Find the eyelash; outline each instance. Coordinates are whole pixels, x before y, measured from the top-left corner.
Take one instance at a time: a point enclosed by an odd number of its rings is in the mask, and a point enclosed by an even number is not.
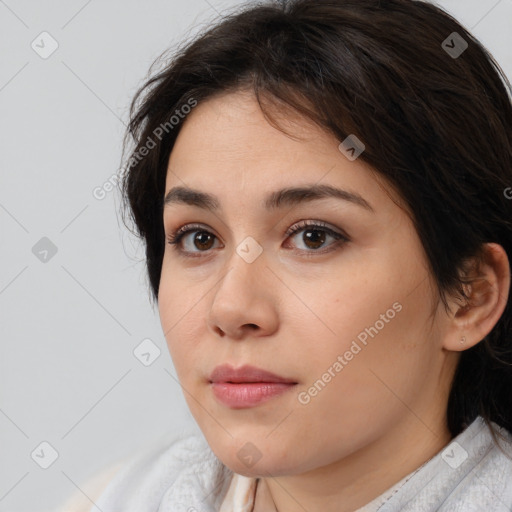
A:
[[[298,224],[288,229],[285,234],[288,238],[302,231],[310,230],[313,231],[321,231],[326,233],[334,238],[336,241],[327,247],[338,247],[349,241],[348,237],[330,228],[323,221],[300,221]],[[201,254],[209,252],[209,250],[193,252],[182,250],[179,245],[183,237],[189,233],[194,232],[201,232],[212,233],[199,224],[189,224],[178,229],[167,237],[167,242],[181,255],[188,257],[202,257]],[[313,256],[319,254],[324,254],[335,249],[330,249],[327,251],[321,249],[317,250],[299,250],[304,254],[308,256]]]

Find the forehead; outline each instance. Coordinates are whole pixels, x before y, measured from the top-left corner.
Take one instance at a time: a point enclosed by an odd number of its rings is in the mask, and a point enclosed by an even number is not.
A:
[[[257,200],[260,204],[274,191],[285,188],[318,185],[331,186],[365,197],[368,202],[377,206],[383,201],[383,182],[369,165],[359,158],[350,162],[338,148],[340,141],[311,122],[291,112],[277,117],[279,126],[285,129],[286,133],[271,125],[265,117],[254,95],[246,92],[237,92],[218,95],[203,102],[193,109],[184,122],[169,158],[166,182],[166,194],[174,187],[186,187],[198,190],[213,191],[222,200],[238,200],[238,204]]]

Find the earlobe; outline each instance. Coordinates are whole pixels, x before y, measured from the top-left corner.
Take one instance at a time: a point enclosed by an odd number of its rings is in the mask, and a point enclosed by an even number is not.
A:
[[[508,257],[503,247],[495,243],[485,243],[484,248],[484,254],[483,261],[469,273],[465,276],[471,282],[463,286],[469,300],[461,305],[459,299],[456,306],[452,311],[450,320],[451,324],[449,331],[446,335],[443,346],[448,350],[455,351],[465,350],[477,344],[489,334],[498,322],[506,307],[510,286],[510,269]]]

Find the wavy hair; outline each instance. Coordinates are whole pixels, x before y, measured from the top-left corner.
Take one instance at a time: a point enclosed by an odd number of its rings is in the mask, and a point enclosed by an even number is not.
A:
[[[471,282],[465,275],[467,262],[481,261],[483,243],[496,242],[512,257],[512,202],[507,191],[512,184],[512,108],[509,81],[486,48],[449,14],[433,4],[417,0],[292,0],[242,5],[176,51],[155,76],[149,77],[133,98],[122,157],[129,142],[133,144],[121,185],[124,204],[139,237],[143,240],[152,299],[157,301],[165,239],[162,216],[167,163],[179,130],[192,106],[219,93],[252,89],[266,117],[275,124],[271,113],[284,106],[311,120],[341,140],[354,133],[366,146],[360,158],[372,166],[397,192],[408,210],[427,257],[440,297],[447,308],[446,294],[454,292],[466,299],[465,285]],[[496,437],[491,422],[512,431],[512,303],[508,300],[506,309],[490,333],[476,345],[463,351],[456,370],[446,408],[449,430],[455,437],[480,414]]]

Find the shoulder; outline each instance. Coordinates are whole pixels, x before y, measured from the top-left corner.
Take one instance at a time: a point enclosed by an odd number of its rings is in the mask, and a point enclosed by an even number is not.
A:
[[[484,509],[490,512],[506,510],[512,510],[512,434],[505,429],[493,423],[493,428],[497,433],[498,446],[491,438],[486,451],[480,460],[474,466],[466,477],[467,483],[464,487],[464,493],[459,499],[461,508],[453,510],[464,510],[464,512],[479,512]],[[485,433],[490,439],[490,432]]]
[[[453,442],[444,449],[438,462],[443,466],[441,473],[443,481],[438,486],[444,495],[443,499],[439,499],[439,512],[501,512],[507,510],[512,510],[512,434],[492,421],[492,428],[496,434],[499,446],[495,442],[490,429],[480,416],[470,427]]]
[[[203,436],[199,433],[162,440],[141,450],[136,454],[112,465],[82,486],[83,492],[77,492],[58,512],[88,512],[99,509],[105,512],[132,512],[156,511],[164,501],[182,499],[191,503],[200,496],[202,501],[208,494],[214,506],[228,488],[231,473],[214,455]]]
[[[503,512],[512,510],[512,434],[492,422],[493,429],[498,435],[499,446],[495,443],[490,430],[482,418],[478,417],[475,421],[432,458],[411,474],[395,493],[379,508],[379,512],[431,512],[435,510],[439,512]]]

